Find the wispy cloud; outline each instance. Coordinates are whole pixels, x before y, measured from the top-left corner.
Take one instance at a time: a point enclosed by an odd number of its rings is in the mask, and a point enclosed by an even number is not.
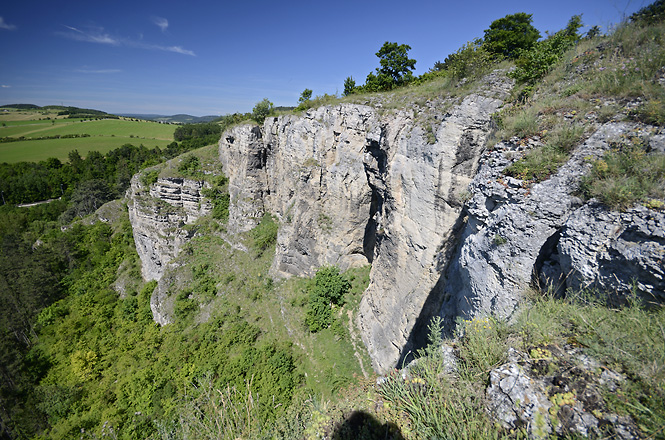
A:
[[[4,85],[0,85],[0,88],[11,88],[11,87],[10,85],[6,85],[2,84]]]
[[[0,29],[9,30],[13,30],[17,29],[17,26],[15,25],[9,24],[5,22],[3,17],[0,16]]]
[[[176,53],[183,54],[183,55],[196,56],[194,52],[190,50],[185,49],[179,46],[171,46],[167,47],[159,47],[160,50],[163,50]]]
[[[114,45],[120,45],[121,43],[120,39],[115,38],[104,32],[103,28],[95,28],[85,31],[79,29],[68,25],[62,25],[70,31],[68,32],[60,32],[57,34],[73,40],[94,43]]]
[[[149,50],[153,50],[171,52],[191,56],[197,56],[192,50],[185,49],[180,46],[167,46],[152,44],[139,40],[115,37],[105,32],[103,28],[92,28],[87,30],[83,30],[67,25],[62,25],[69,31],[58,32],[57,35],[74,40],[79,41],[101,44],[105,44],[117,46],[123,46]]]
[[[160,28],[162,32],[164,32],[168,29],[169,23],[167,19],[165,18],[154,16],[152,19],[153,23]]]

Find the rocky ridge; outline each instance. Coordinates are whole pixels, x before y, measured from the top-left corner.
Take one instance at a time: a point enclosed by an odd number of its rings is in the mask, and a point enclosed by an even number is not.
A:
[[[443,316],[450,331],[458,320],[490,315],[512,319],[527,287],[534,284],[562,293],[568,288],[588,288],[615,292],[611,300],[618,304],[634,293],[646,302],[663,302],[664,215],[661,211],[639,207],[623,212],[611,212],[593,200],[587,203],[575,195],[581,178],[617,139],[638,135],[656,151],[662,151],[663,131],[639,124],[614,121],[594,126],[592,134],[573,150],[570,160],[545,181],[534,184],[504,175],[504,169],[530,149],[541,145],[539,138],[515,139],[488,146],[492,114],[501,107],[513,84],[498,70],[483,80],[483,89],[456,100],[433,100],[397,110],[382,110],[381,105],[343,104],[312,109],[302,114],[268,118],[262,127],[241,124],[224,133],[219,144],[219,158],[229,182],[230,203],[227,233],[248,232],[267,214],[275,215],[280,224],[272,270],[273,277],[312,276],[320,265],[336,265],[342,269],[371,263],[370,285],[363,296],[356,321],[376,371],[381,372],[402,364],[425,338],[427,323],[435,315]],[[192,233],[185,227],[212,208],[201,197],[202,182],[180,179],[162,179],[147,189],[135,175],[128,195],[130,215],[145,279],[159,279]],[[151,304],[156,321],[165,324],[170,318],[162,311],[168,293],[160,286]]]
[[[147,280],[160,280],[168,263],[176,257],[183,244],[191,238],[192,232],[183,227],[194,223],[199,217],[209,214],[213,206],[202,196],[201,191],[205,187],[205,182],[175,177],[160,178],[154,183],[146,187],[138,174],[133,177],[127,194],[129,218],[132,225],[136,248],[142,263],[142,277]]]
[[[272,273],[277,276],[312,275],[321,265],[336,265],[344,269],[356,265],[371,263],[370,284],[363,297],[357,321],[364,341],[378,371],[395,366],[413,346],[419,322],[425,322],[438,311],[441,273],[454,247],[467,186],[474,175],[490,129],[490,117],[502,104],[512,85],[503,72],[494,72],[484,81],[485,91],[469,94],[446,112],[442,102],[430,102],[427,107],[384,112],[366,105],[344,104],[310,110],[301,116],[283,116],[266,120],[262,128],[244,125],[234,128],[222,136],[219,150],[224,172],[228,177],[231,202],[229,226],[240,232],[252,228],[265,212],[275,215],[281,221]]]
[[[614,302],[625,301],[626,296],[634,291],[646,302],[663,300],[663,257],[665,250],[663,239],[663,213],[642,207],[631,209],[624,213],[613,212],[594,201],[585,203],[575,195],[582,177],[591,167],[591,162],[609,150],[611,142],[630,136],[643,136],[648,141],[659,134],[642,125],[622,122],[609,122],[601,126],[584,142],[575,148],[568,162],[547,180],[533,185],[504,175],[504,169],[539,142],[524,143],[517,139],[497,144],[482,159],[479,171],[470,186],[472,197],[467,203],[466,225],[461,234],[461,243],[446,273],[445,301],[440,312],[451,327],[458,316],[468,320],[478,316],[496,316],[509,320],[517,310],[525,288],[534,283],[544,289],[552,288],[562,294],[567,289],[593,288],[613,292]]]

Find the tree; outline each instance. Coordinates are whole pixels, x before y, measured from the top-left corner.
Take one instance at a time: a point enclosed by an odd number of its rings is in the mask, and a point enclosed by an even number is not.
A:
[[[252,117],[257,123],[262,124],[268,116],[272,113],[273,109],[273,103],[266,98],[263,99],[263,100],[257,103],[253,109],[252,113]]]
[[[311,89],[307,89],[307,87],[301,94],[301,95],[298,101],[299,102],[301,103],[309,101],[311,99],[313,91]]]
[[[399,45],[395,42],[385,42],[376,55],[380,60],[381,67],[376,69],[378,79],[383,75],[389,77],[394,85],[399,86],[409,81],[413,77],[412,72],[415,68],[416,60],[408,58],[408,51],[412,48],[408,45],[404,44]]]
[[[530,48],[537,42],[541,35],[539,31],[531,24],[533,15],[520,12],[496,20],[491,23],[489,29],[485,30],[484,40],[483,44],[488,52],[501,56],[513,59],[517,57],[520,50],[526,50]]]
[[[578,32],[583,25],[581,18],[581,15],[573,15],[569,20],[566,27],[563,31],[564,35],[574,41],[578,41],[581,39],[581,35]]]
[[[354,79],[350,76],[345,79],[344,84],[344,89],[343,94],[344,96],[348,96],[356,92],[356,84]]]

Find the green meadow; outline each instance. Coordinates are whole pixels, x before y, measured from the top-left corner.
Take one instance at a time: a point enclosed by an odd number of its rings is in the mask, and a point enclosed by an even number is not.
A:
[[[10,120],[3,117],[0,129],[0,138],[14,138],[25,137],[25,140],[0,143],[0,163],[4,162],[39,161],[54,157],[62,161],[67,160],[69,152],[76,149],[84,158],[89,151],[107,152],[128,143],[152,148],[156,146],[162,148],[173,142],[174,126],[154,122],[123,119],[82,120],[78,119],[62,119],[40,120],[41,113],[35,112],[32,120]],[[38,139],[40,138],[66,135],[84,135],[88,137],[51,139]]]

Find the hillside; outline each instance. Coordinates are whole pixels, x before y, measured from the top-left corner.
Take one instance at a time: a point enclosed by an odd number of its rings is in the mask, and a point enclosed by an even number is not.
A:
[[[38,162],[53,158],[63,161],[67,160],[70,152],[76,150],[84,156],[91,151],[105,153],[129,143],[139,143],[151,148],[157,147],[166,148],[173,140],[174,127],[151,122],[125,119],[99,111],[55,106],[40,107],[26,105],[17,107],[5,106],[5,112],[0,111],[0,162],[14,163],[23,161]]]
[[[84,158],[1,167],[3,200],[61,196],[60,200],[30,208],[0,206],[2,370],[0,419],[3,438],[97,438],[146,439],[235,438],[331,439],[510,438],[665,438],[665,210],[665,3],[658,1],[606,35],[578,35],[579,16],[565,29],[510,55],[492,55],[491,38],[468,44],[421,78],[392,76],[378,68],[363,85],[345,84],[345,97],[304,97],[297,108],[276,114],[267,100],[265,110],[223,119],[224,131],[216,124],[182,126],[167,149],[129,146]],[[32,129],[63,136],[108,120],[63,124],[59,118],[41,127],[38,121],[3,127],[13,137]],[[117,134],[136,121],[114,121]]]

